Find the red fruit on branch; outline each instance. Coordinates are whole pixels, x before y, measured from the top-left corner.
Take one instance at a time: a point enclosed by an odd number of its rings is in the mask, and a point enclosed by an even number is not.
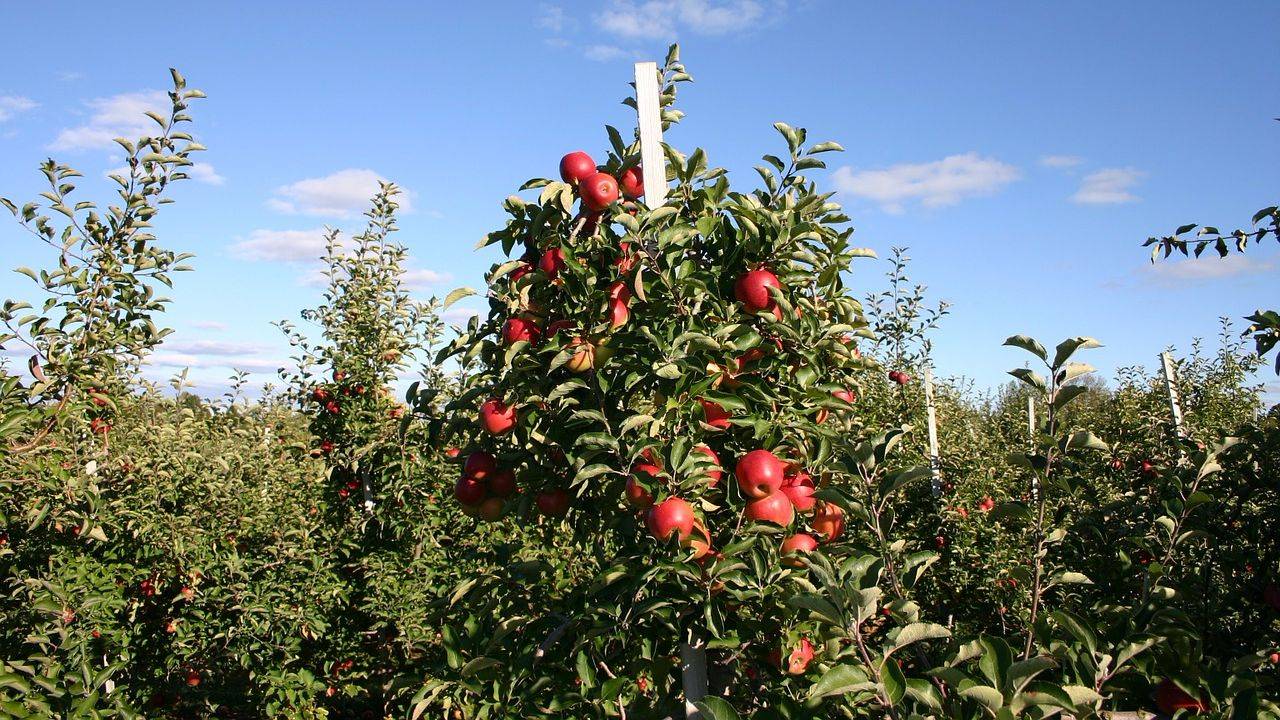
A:
[[[461,452],[459,448],[455,447],[448,447],[445,452],[446,457],[451,459],[456,458],[460,455]]]
[[[496,471],[488,476],[488,488],[490,493],[499,498],[505,498],[515,494],[518,489],[514,473],[510,468],[504,468]]]
[[[985,513],[991,511],[995,506],[994,500],[989,496],[984,496],[977,506],[980,511]]]
[[[1111,461],[1110,465],[1113,470],[1119,471],[1123,469],[1123,462],[1120,458],[1116,458]]]
[[[805,564],[796,556],[807,554],[816,549],[818,545],[817,540],[810,535],[803,533],[797,533],[786,538],[782,543],[780,549],[783,564],[798,568],[802,568]]]
[[[1268,657],[1268,661],[1273,665],[1280,665],[1280,652],[1272,652]]]
[[[765,269],[755,269],[745,273],[737,279],[734,286],[735,298],[742,303],[747,312],[753,314],[763,311],[773,311],[776,317],[781,320],[781,312],[769,291],[769,287],[781,289],[782,285],[776,275]]]
[[[619,178],[619,185],[624,196],[629,199],[637,199],[643,197],[644,192],[643,185],[643,176],[641,166],[637,165],[626,169],[622,172]]]
[[[811,642],[806,638],[801,638],[799,644],[789,655],[786,669],[788,674],[795,676],[802,675],[806,672],[807,668],[814,657],[814,648]]]
[[[454,495],[458,502],[464,505],[477,505],[485,499],[488,493],[487,485],[482,481],[466,476],[457,479],[454,490]]]
[[[695,519],[693,530],[689,536],[681,540],[682,547],[692,551],[692,559],[696,560],[700,560],[707,556],[711,551],[711,541],[709,533],[705,527]]]
[[[538,265],[540,270],[551,280],[556,280],[560,272],[566,267],[566,263],[564,251],[558,247],[554,247],[545,251],[540,258]]]
[[[620,195],[618,183],[614,177],[606,173],[598,172],[582,181],[579,188],[579,192],[584,206],[593,211],[600,211],[617,201]]]
[[[520,341],[524,341],[533,344],[537,342],[540,332],[538,326],[533,322],[524,318],[514,317],[507,319],[502,328],[502,338],[504,342],[508,346]]]
[[[681,541],[685,540],[693,531],[695,518],[692,506],[681,498],[675,497],[669,497],[661,503],[649,509],[646,519],[646,524],[650,533],[657,541],[664,542],[668,540],[674,535]]]
[[[838,390],[832,392],[832,396],[847,403],[852,404],[856,401],[856,396],[854,392],[846,389],[847,390]]]
[[[1140,466],[1141,472],[1145,475],[1151,476],[1155,474],[1155,466],[1151,461],[1143,460]]]
[[[815,510],[814,518],[811,524],[815,532],[817,532],[822,542],[831,542],[840,536],[844,529],[845,523],[842,510],[839,506],[826,502],[819,502]]]
[[[626,301],[617,299],[612,299],[608,301],[608,312],[610,323],[610,327],[613,331],[626,324],[630,317],[630,312]]]
[[[796,511],[803,513],[811,512],[816,504],[816,500],[813,496],[816,491],[815,485],[810,475],[804,472],[798,472],[784,479],[781,490],[790,500]]]
[[[698,399],[704,414],[704,421],[709,425],[718,429],[727,429],[732,426],[729,421],[731,417],[730,413],[717,403],[704,399]]]
[[[790,525],[794,519],[794,509],[786,494],[779,492],[774,493],[748,502],[744,510],[744,517],[752,521],[773,523],[784,527]]]
[[[717,487],[723,476],[722,464],[717,454],[710,448],[705,445],[699,445],[693,450],[707,456],[714,465],[714,468],[706,471],[706,475],[708,479],[707,485],[712,488]]]
[[[523,261],[507,275],[509,282],[514,283],[533,272],[534,266],[530,261]]]
[[[478,480],[484,480],[489,475],[497,471],[496,461],[492,455],[486,452],[481,451],[470,454],[466,460],[463,467],[463,476]]]
[[[481,405],[479,416],[480,422],[487,432],[493,435],[503,435],[514,427],[516,419],[516,410],[514,405],[505,403],[497,398],[490,398]]]
[[[544,516],[553,517],[562,517],[567,514],[570,503],[570,497],[564,489],[557,488],[539,492],[535,498],[535,505]]]
[[[749,452],[739,459],[735,468],[735,476],[744,495],[751,498],[762,498],[772,494],[783,486],[785,479],[785,465],[778,457],[768,450],[758,449]]]
[[[907,373],[895,370],[890,372],[888,376],[891,381],[903,387],[911,381],[911,378]]]
[[[585,151],[575,151],[563,156],[559,164],[559,172],[563,181],[572,185],[577,185],[597,172],[596,162]]]
[[[483,501],[479,506],[477,512],[478,516],[483,520],[492,522],[501,518],[504,512],[505,504],[501,498],[496,497],[492,497]]]
[[[637,463],[633,466],[631,475],[626,483],[625,494],[628,503],[637,508],[642,510],[650,508],[654,502],[653,495],[638,482],[637,476],[647,475],[649,480],[657,479],[661,472],[661,468],[654,463],[645,461]]]
[[[325,388],[317,388],[312,391],[311,397],[314,401],[322,403],[331,399],[331,395]]]
[[[1195,713],[1204,712],[1208,710],[1207,704],[1201,699],[1194,698],[1179,687],[1172,680],[1164,679],[1158,684],[1155,694],[1156,705],[1164,714],[1171,715],[1179,710],[1191,710]]]

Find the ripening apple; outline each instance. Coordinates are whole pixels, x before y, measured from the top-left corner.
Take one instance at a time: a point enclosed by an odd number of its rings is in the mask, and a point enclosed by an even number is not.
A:
[[[497,398],[490,398],[481,405],[479,416],[480,422],[487,432],[495,436],[504,434],[514,427],[516,420],[516,410],[514,404],[508,404]]]
[[[597,348],[587,339],[579,337],[569,342],[569,347],[576,348],[564,366],[573,373],[582,373],[592,369],[595,365],[595,359]]]
[[[637,475],[647,475],[649,480],[657,479],[661,472],[661,468],[652,462],[645,461],[637,463],[632,467],[632,474],[626,483],[625,494],[628,503],[641,510],[647,509],[653,505],[654,501],[653,495],[638,482]]]
[[[818,545],[817,540],[810,535],[803,533],[797,533],[786,538],[782,543],[780,549],[783,564],[798,568],[804,567],[804,563],[797,556],[807,554],[816,549]]]
[[[714,468],[706,471],[706,475],[708,479],[707,486],[713,488],[717,486],[723,476],[722,464],[718,455],[709,447],[705,445],[699,445],[694,448],[694,451],[706,455],[714,465]]]
[[[476,505],[483,501],[487,495],[488,491],[486,485],[483,481],[464,476],[459,478],[456,482],[454,490],[454,497],[463,505]]]
[[[608,313],[610,324],[610,329],[615,330],[627,323],[630,317],[630,312],[626,302],[618,299],[612,299],[608,301]]]
[[[486,521],[496,521],[502,517],[504,510],[504,502],[501,498],[495,497],[491,497],[486,499],[479,505],[478,512],[479,517]]]
[[[993,499],[989,496],[984,496],[977,506],[980,511],[986,513],[994,509],[995,503]]]
[[[784,486],[785,465],[778,457],[768,450],[758,449],[749,452],[738,460],[735,470],[735,476],[744,495],[751,498],[764,498]]]
[[[568,494],[564,489],[558,488],[541,491],[535,498],[535,503],[539,511],[544,515],[550,517],[562,517],[568,513],[570,499]]]
[[[559,166],[560,175],[563,181],[572,185],[577,185],[597,172],[597,166],[594,160],[584,151],[574,151],[562,157]]]
[[[186,682],[188,686],[193,687],[200,685],[201,681],[201,676],[196,670],[188,670],[186,674]]]
[[[1207,704],[1202,700],[1194,698],[1179,687],[1172,680],[1164,679],[1158,684],[1155,694],[1155,699],[1157,706],[1164,714],[1171,715],[1181,709],[1191,710],[1195,713],[1204,712],[1208,710]]]
[[[807,668],[814,657],[814,648],[811,642],[806,638],[801,638],[799,644],[792,651],[788,657],[787,673],[794,676],[802,675],[806,672]]]
[[[704,414],[704,421],[709,425],[718,429],[727,429],[732,426],[729,421],[731,414],[717,403],[704,399],[698,399]]]
[[[696,560],[700,560],[707,556],[711,551],[711,541],[709,533],[703,524],[695,519],[693,530],[688,537],[681,539],[681,545],[692,552],[692,559]]]
[[[505,344],[510,345],[520,341],[524,341],[532,344],[537,342],[540,332],[538,326],[530,320],[524,318],[512,317],[505,321],[502,330],[502,337]]]
[[[490,493],[499,498],[506,498],[516,493],[517,487],[515,476],[512,470],[508,468],[503,468],[492,473],[488,478],[488,488]]]
[[[786,477],[780,490],[790,500],[796,511],[803,513],[807,513],[813,510],[816,504],[816,500],[813,496],[816,491],[815,485],[811,477],[808,473],[802,471]]]
[[[481,451],[471,453],[466,460],[463,467],[463,476],[472,478],[478,480],[484,480],[492,473],[496,472],[496,461],[492,455],[486,452]]]
[[[744,510],[744,517],[752,521],[773,523],[784,527],[791,524],[794,519],[794,508],[785,493],[775,492],[769,495],[748,502]]]
[[[782,285],[776,275],[767,269],[760,268],[748,271],[738,278],[734,285],[735,298],[742,303],[747,312],[753,314],[768,310],[773,312],[777,318],[781,321],[781,311],[769,291],[769,287],[781,289]]]
[[[637,199],[643,197],[644,192],[643,185],[643,175],[641,166],[637,165],[626,169],[622,172],[619,178],[619,185],[624,196],[629,199]]]
[[[815,515],[811,524],[815,532],[817,532],[822,542],[831,542],[840,536],[843,532],[845,523],[842,508],[832,503],[820,501],[815,509]]]
[[[661,503],[649,509],[646,519],[646,523],[651,535],[660,542],[665,542],[675,535],[683,542],[692,532],[695,520],[693,509],[687,502],[678,497],[669,497]]]
[[[592,211],[599,212],[618,200],[620,194],[617,179],[606,173],[598,172],[583,180],[578,189],[584,206]]]
[[[566,266],[565,255],[563,250],[557,246],[544,251],[539,261],[539,269],[551,280],[556,280],[561,270]]]

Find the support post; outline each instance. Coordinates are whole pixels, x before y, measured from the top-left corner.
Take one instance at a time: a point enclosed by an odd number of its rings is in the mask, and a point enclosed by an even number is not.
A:
[[[1027,411],[1028,415],[1028,429],[1029,449],[1034,454],[1036,447],[1036,435],[1035,402],[1034,395],[1029,395]],[[1032,499],[1038,501],[1039,497],[1040,487],[1038,475],[1037,476],[1033,470],[1032,475]]]
[[[1184,436],[1182,411],[1177,387],[1176,371],[1174,367],[1172,357],[1169,352],[1162,352],[1161,357],[1164,379],[1177,439],[1181,440]]]
[[[931,486],[933,497],[938,498],[942,493],[941,465],[936,425],[936,410],[934,400],[932,369],[927,366],[924,370],[924,383],[926,402],[929,448],[929,458],[931,473]]]
[[[662,146],[662,127],[660,109],[658,68],[655,62],[635,63],[635,82],[642,174],[645,202],[650,209],[664,205],[667,191],[665,156]],[[689,720],[701,720],[702,716],[695,704],[707,695],[706,657],[704,640],[689,629],[684,637],[680,648],[683,692],[685,700],[685,717]]]

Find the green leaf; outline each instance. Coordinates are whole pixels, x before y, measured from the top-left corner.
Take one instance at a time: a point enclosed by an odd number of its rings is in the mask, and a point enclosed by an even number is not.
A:
[[[870,683],[866,672],[859,667],[845,664],[837,664],[828,669],[819,680],[810,687],[808,697],[812,699],[863,691],[874,688],[874,683]]]
[[[906,691],[906,679],[898,663],[890,657],[886,657],[881,667],[881,680],[890,705],[896,705],[902,698]]]
[[[1101,343],[1095,339],[1081,336],[1065,340],[1056,347],[1055,356],[1052,365],[1055,369],[1060,368],[1078,349],[1090,349],[1102,347]]]
[[[967,698],[975,700],[985,706],[987,710],[994,714],[998,712],[1004,705],[1004,699],[1000,691],[993,687],[982,685],[973,685],[960,690],[960,695]]]
[[[476,291],[466,287],[462,287],[453,290],[447,295],[442,305],[442,309],[447,309],[457,301],[469,296],[476,295]]]
[[[1047,392],[1048,386],[1044,377],[1029,369],[1025,368],[1019,368],[1014,370],[1009,371],[1009,374],[1041,392]]]
[[[1006,346],[1018,347],[1034,354],[1047,363],[1047,350],[1037,340],[1025,335],[1015,335],[1006,339],[1003,344]]]
[[[946,638],[951,636],[950,631],[943,626],[931,623],[918,622],[907,625],[900,630],[894,640],[893,646],[885,655],[917,642],[933,639]]]
[[[713,696],[708,696],[694,703],[703,716],[704,720],[740,720],[740,716],[736,711],[728,702],[721,698]]]

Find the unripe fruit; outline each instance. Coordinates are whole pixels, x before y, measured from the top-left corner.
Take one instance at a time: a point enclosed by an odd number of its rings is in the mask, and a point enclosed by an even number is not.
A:
[[[490,475],[488,479],[488,489],[495,497],[504,498],[514,495],[517,490],[517,486],[514,474],[509,468],[503,468],[498,470]]]
[[[783,564],[799,568],[804,567],[804,563],[796,557],[786,557],[793,555],[797,556],[810,553],[818,547],[817,540],[810,535],[802,533],[797,533],[786,538],[782,543],[780,549]]]
[[[768,289],[771,287],[781,289],[782,285],[776,275],[765,269],[757,269],[748,271],[738,278],[734,285],[735,298],[744,305],[747,312],[753,314],[771,309],[780,320],[781,313]]]
[[[476,505],[483,501],[487,495],[487,488],[485,482],[469,477],[460,477],[455,484],[454,494],[458,502],[464,505]]]
[[[747,453],[736,463],[735,476],[744,495],[753,498],[762,498],[771,494],[784,485],[785,464],[768,450],[758,449]]]
[[[646,523],[651,535],[660,542],[665,542],[675,534],[682,542],[692,533],[695,519],[692,507],[683,499],[676,497],[670,497],[650,509],[646,519]]]
[[[577,338],[569,343],[569,346],[577,348],[564,366],[573,373],[582,373],[592,369],[595,365],[596,347],[584,338]]]
[[[563,181],[572,185],[576,185],[597,172],[596,162],[584,151],[575,151],[563,156],[559,164],[559,172]]]
[[[622,192],[625,197],[631,199],[637,199],[644,196],[642,167],[637,165],[626,169],[621,174],[619,178],[619,183]]]
[[[731,427],[729,420],[732,415],[720,405],[712,401],[702,399],[698,399],[704,414],[704,421],[709,425],[718,429],[727,429]]]
[[[540,492],[535,498],[535,503],[539,511],[544,515],[550,517],[562,517],[567,514],[569,508],[570,500],[568,493],[562,489],[557,488]]]
[[[744,516],[749,520],[759,522],[767,522],[783,526],[790,525],[794,519],[794,509],[788,497],[783,492],[776,492],[770,495],[748,502],[744,511]]]
[[[496,471],[496,461],[493,456],[486,452],[475,452],[470,454],[464,464],[463,471],[463,475],[477,480],[483,480],[490,474]]]
[[[796,511],[804,513],[812,511],[817,502],[813,496],[816,491],[815,485],[810,475],[803,472],[799,472],[785,479],[781,491],[790,500]]]
[[[545,251],[542,255],[539,261],[539,269],[551,280],[555,280],[566,264],[564,251],[558,247],[554,247]]]
[[[540,330],[534,322],[523,318],[514,317],[508,319],[504,324],[502,330],[502,337],[505,344],[510,345],[520,341],[536,343],[540,334]]]
[[[708,479],[707,485],[712,488],[716,487],[719,483],[723,476],[722,464],[717,454],[710,448],[705,445],[699,445],[693,450],[707,456],[714,464],[714,468],[707,470],[706,475]]]
[[[502,517],[504,510],[504,501],[500,498],[496,497],[492,497],[485,500],[479,505],[478,512],[479,517],[486,521],[495,521]]]
[[[593,211],[601,211],[619,199],[619,187],[616,179],[607,173],[598,172],[582,181],[579,188],[579,192],[584,206]]]
[[[826,502],[820,502],[815,509],[815,514],[812,524],[814,531],[818,533],[821,542],[831,542],[842,534],[844,527],[843,511],[839,506]]]
[[[516,419],[516,411],[514,405],[507,404],[496,398],[490,398],[480,407],[480,422],[488,433],[495,435],[501,435],[509,431],[514,427]]]

